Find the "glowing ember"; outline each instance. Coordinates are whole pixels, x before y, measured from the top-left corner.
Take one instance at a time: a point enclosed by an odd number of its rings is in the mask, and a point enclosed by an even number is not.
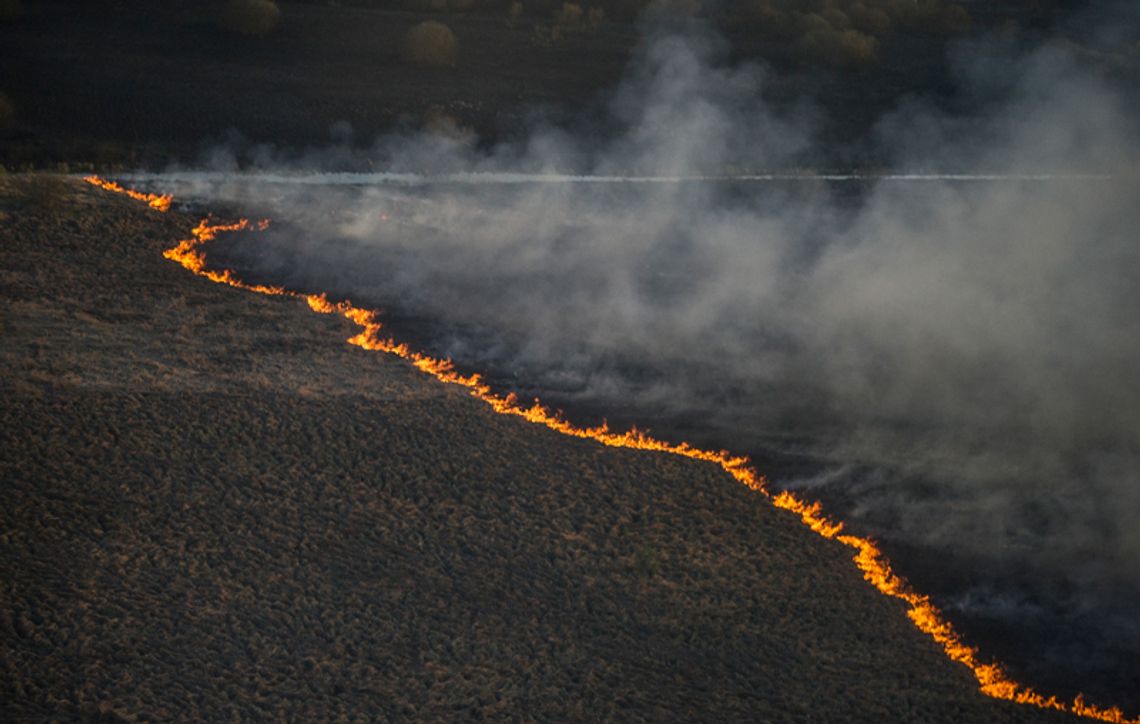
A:
[[[214,282],[264,294],[303,298],[315,313],[340,314],[360,327],[360,332],[346,341],[361,348],[390,353],[410,361],[414,366],[444,383],[459,385],[500,414],[513,415],[573,437],[590,439],[608,446],[663,452],[716,464],[743,485],[759,493],[777,507],[796,513],[812,531],[854,549],[853,559],[867,581],[885,595],[902,600],[909,606],[907,615],[916,627],[937,642],[951,659],[972,669],[982,692],[992,697],[1109,722],[1140,724],[1140,717],[1128,719],[1118,707],[1103,708],[1087,704],[1081,694],[1068,704],[1013,681],[999,664],[982,662],[977,649],[966,644],[937,607],[925,595],[915,592],[906,580],[895,573],[883,552],[872,539],[844,533],[844,524],[825,515],[819,502],[809,503],[786,491],[772,492],[763,476],[752,467],[750,459],[725,452],[704,450],[684,442],[676,444],[659,440],[635,428],[625,432],[611,431],[606,424],[590,428],[577,427],[536,400],[528,406],[511,393],[504,396],[493,391],[478,374],[465,376],[456,370],[451,360],[429,357],[383,334],[377,312],[353,306],[350,301],[331,302],[325,294],[304,294],[283,288],[245,283],[230,270],[209,270],[202,246],[222,233],[267,229],[269,221],[252,224],[244,218],[235,223],[212,225],[207,218],[192,230],[192,236],[163,253],[165,257]],[[84,180],[110,191],[127,194],[161,211],[169,210],[172,197],[136,192],[95,176]]]

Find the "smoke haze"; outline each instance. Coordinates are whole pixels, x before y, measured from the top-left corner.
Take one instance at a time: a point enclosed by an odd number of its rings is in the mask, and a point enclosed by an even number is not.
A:
[[[1010,175],[992,179],[734,180],[693,178],[808,167],[824,156],[814,139],[821,117],[809,101],[774,108],[763,101],[767,69],[729,64],[723,43],[705,30],[683,33],[650,31],[625,80],[586,131],[541,126],[523,140],[485,150],[460,133],[383,138],[365,153],[347,146],[289,154],[271,149],[217,149],[206,164],[214,172],[241,168],[280,175],[279,183],[183,173],[174,189],[182,197],[266,211],[277,230],[240,246],[220,245],[210,257],[256,278],[385,308],[397,330],[468,368],[491,371],[492,380],[585,414],[609,416],[752,454],[777,487],[808,488],[855,524],[896,546],[903,573],[932,588],[948,612],[979,623],[1016,620],[986,651],[1029,646],[1021,669],[1047,680],[1059,670],[1084,670],[1077,684],[1124,704],[1140,667],[1140,420],[1140,192],[1135,89],[1060,43],[1026,49],[1007,37],[958,45],[951,61],[969,115],[948,112],[921,98],[908,98],[876,124],[871,144],[893,171]],[[371,183],[294,182],[293,173],[369,166],[396,174]]]

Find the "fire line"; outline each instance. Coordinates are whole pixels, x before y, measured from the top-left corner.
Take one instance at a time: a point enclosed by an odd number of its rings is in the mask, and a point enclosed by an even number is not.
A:
[[[949,658],[970,668],[982,692],[990,697],[1119,724],[1140,724],[1140,716],[1129,720],[1119,707],[1104,708],[1087,703],[1080,693],[1069,703],[1014,681],[999,663],[983,660],[978,650],[965,642],[939,608],[925,595],[915,591],[906,579],[895,573],[887,557],[872,539],[845,532],[845,525],[824,513],[820,502],[808,502],[787,491],[774,492],[747,457],[697,448],[685,442],[673,443],[657,439],[635,427],[623,432],[612,431],[605,423],[595,427],[581,427],[566,420],[560,412],[544,407],[537,398],[529,406],[512,393],[503,395],[494,391],[479,374],[462,375],[450,360],[436,358],[411,349],[408,345],[383,334],[378,312],[354,306],[349,300],[330,301],[325,293],[308,294],[281,287],[247,283],[229,269],[215,270],[208,267],[203,246],[223,233],[266,230],[270,221],[251,222],[245,218],[231,224],[216,224],[206,217],[192,230],[191,235],[163,253],[164,257],[213,282],[263,294],[303,299],[314,313],[341,315],[360,327],[360,331],[346,342],[364,349],[397,355],[442,383],[458,385],[500,414],[513,415],[571,437],[590,439],[607,446],[662,452],[716,464],[740,483],[760,494],[775,507],[794,512],[814,533],[852,548],[854,564],[880,593],[907,603],[907,614],[914,626],[937,642]],[[83,179],[97,187],[142,201],[161,213],[171,210],[172,196],[143,193],[95,176]]]

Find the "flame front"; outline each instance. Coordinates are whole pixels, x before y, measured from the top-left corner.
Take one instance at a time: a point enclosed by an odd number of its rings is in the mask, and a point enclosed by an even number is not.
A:
[[[1012,679],[999,664],[982,660],[977,649],[966,644],[930,598],[913,590],[906,580],[894,572],[889,560],[873,540],[844,532],[844,524],[825,515],[819,502],[807,502],[787,491],[773,492],[748,458],[721,451],[702,450],[685,442],[673,443],[660,440],[634,427],[624,432],[611,431],[605,423],[596,427],[580,427],[566,420],[561,413],[543,406],[537,398],[528,406],[514,394],[498,395],[478,374],[462,375],[450,360],[427,356],[383,334],[378,312],[354,306],[349,301],[331,302],[325,294],[303,294],[286,288],[245,283],[230,270],[209,270],[202,246],[222,233],[268,229],[268,220],[253,224],[244,218],[233,224],[211,224],[208,218],[192,229],[192,236],[163,253],[165,257],[214,282],[264,294],[303,298],[315,313],[340,314],[360,327],[360,331],[346,341],[361,348],[397,355],[443,383],[459,385],[500,414],[513,415],[572,437],[589,439],[608,446],[662,452],[716,464],[743,485],[763,495],[774,506],[796,513],[805,525],[824,538],[834,540],[856,551],[852,559],[869,583],[886,596],[902,600],[910,607],[906,613],[915,626],[939,644],[949,658],[972,669],[982,692],[991,697],[1120,724],[1140,724],[1140,717],[1128,719],[1119,707],[1104,708],[1088,704],[1079,693],[1072,702],[1061,701],[1054,696],[1046,696]],[[162,212],[169,210],[172,196],[138,193],[97,177],[89,177],[84,180],[107,190],[126,194]]]
[[[153,208],[164,213],[170,209],[173,199],[172,195],[159,195],[141,192],[123,187],[117,183],[95,176],[88,176],[83,179],[89,183],[109,191],[124,194],[136,200],[143,201]]]

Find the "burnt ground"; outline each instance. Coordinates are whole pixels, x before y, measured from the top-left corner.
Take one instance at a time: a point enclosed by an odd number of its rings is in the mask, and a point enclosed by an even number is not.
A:
[[[452,718],[1020,721],[1048,715],[981,696],[967,672],[909,625],[901,606],[864,584],[842,545],[822,540],[712,466],[651,453],[608,449],[496,415],[460,391],[436,384],[400,360],[345,345],[347,321],[313,314],[298,300],[257,296],[197,279],[160,256],[196,219],[178,212],[167,215],[58,176],[10,176],[0,180],[0,356],[2,360],[2,619],[3,719],[72,718]]]

